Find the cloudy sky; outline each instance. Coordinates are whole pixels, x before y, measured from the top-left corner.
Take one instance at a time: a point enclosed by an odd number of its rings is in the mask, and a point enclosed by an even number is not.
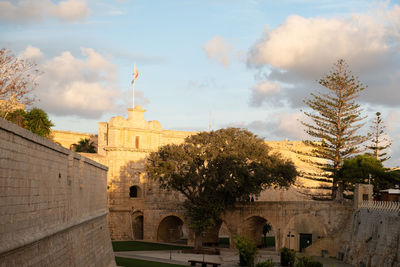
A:
[[[389,166],[400,166],[400,1],[334,0],[247,0],[173,0],[169,1],[107,0],[0,0],[0,46],[11,49],[15,55],[35,61],[43,72],[35,95],[40,99],[35,105],[47,110],[56,129],[96,133],[98,121],[108,121],[111,116],[127,116],[126,109],[132,105],[130,84],[135,61],[140,73],[136,83],[135,102],[147,109],[146,119],[159,120],[165,129],[186,130],[205,130],[231,126],[247,128],[268,140],[298,140],[308,138],[298,121],[304,119],[301,110],[305,110],[303,100],[317,90],[322,90],[316,81],[328,73],[339,58],[345,59],[353,73],[368,87],[358,99],[367,117],[367,125],[377,111],[381,112],[386,123],[389,136],[393,141]]]

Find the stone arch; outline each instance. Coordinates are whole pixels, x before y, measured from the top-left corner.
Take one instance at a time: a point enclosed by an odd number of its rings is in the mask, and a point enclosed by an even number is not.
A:
[[[258,215],[252,215],[248,217],[243,221],[242,232],[242,234],[252,240],[259,247],[260,247],[266,244],[264,243],[263,242],[263,229],[266,224],[270,225],[272,229],[269,233],[270,235],[274,236],[274,240],[276,240],[275,234],[276,235],[274,227],[272,223],[263,217]]]
[[[176,215],[167,215],[162,218],[159,223],[157,229],[157,241],[159,241],[171,243],[176,243],[181,241],[181,240],[184,236],[183,229],[184,221],[180,216]]]
[[[327,235],[327,229],[325,225],[321,219],[317,214],[309,213],[304,213],[293,216],[284,228],[282,233],[282,245],[300,252],[301,247],[300,243],[306,238],[310,238],[310,245],[314,243],[319,239]]]
[[[143,240],[143,220],[144,222],[143,212],[141,211],[136,211],[131,214],[131,216],[132,232],[134,241],[135,240]]]
[[[131,187],[130,185],[129,192],[129,197],[132,198],[141,198],[142,196],[142,190],[140,186],[136,185],[132,185]]]

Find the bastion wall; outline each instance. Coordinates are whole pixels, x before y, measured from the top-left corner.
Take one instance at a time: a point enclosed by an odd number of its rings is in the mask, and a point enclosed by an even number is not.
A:
[[[106,217],[108,213],[107,204],[107,167],[62,147],[48,140],[4,120],[0,118],[0,266],[115,266],[114,257]]]

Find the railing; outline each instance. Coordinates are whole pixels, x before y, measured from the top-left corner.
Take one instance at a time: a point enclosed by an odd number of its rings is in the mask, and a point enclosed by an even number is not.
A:
[[[362,210],[362,208],[371,210],[382,211],[392,212],[397,213],[395,212],[400,212],[400,202],[384,201],[363,201],[360,207]]]

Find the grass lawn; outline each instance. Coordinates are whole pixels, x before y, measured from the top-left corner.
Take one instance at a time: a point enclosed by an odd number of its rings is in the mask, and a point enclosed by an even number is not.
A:
[[[177,250],[188,249],[192,249],[192,247],[181,246],[175,245],[170,245],[154,243],[149,242],[131,241],[113,241],[112,243],[113,249],[115,252],[120,251],[142,251],[163,250]]]
[[[179,265],[164,263],[148,261],[136,259],[127,258],[119,257],[115,257],[116,262],[118,266],[133,267],[180,267],[185,265]]]

